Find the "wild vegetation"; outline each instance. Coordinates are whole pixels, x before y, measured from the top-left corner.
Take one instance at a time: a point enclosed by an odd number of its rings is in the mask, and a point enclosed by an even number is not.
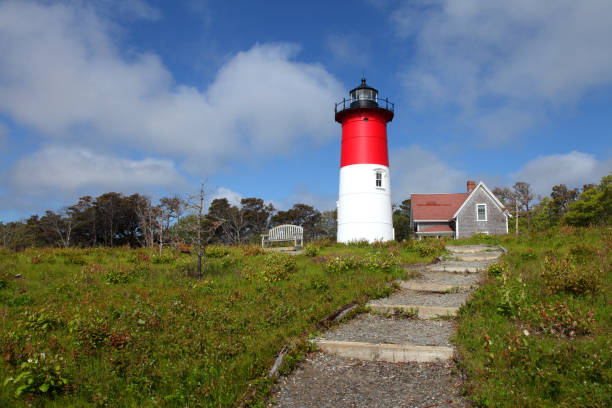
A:
[[[31,248],[18,252],[0,249],[0,380],[0,406],[206,406],[229,407],[245,401],[252,406],[260,406],[271,384],[266,375],[281,348],[286,344],[291,348],[281,372],[298,363],[301,353],[308,349],[307,336],[320,328],[325,318],[342,306],[390,294],[389,281],[405,276],[400,264],[427,261],[439,254],[442,247],[438,241],[370,246],[365,243],[342,245],[320,240],[310,244],[308,255],[293,256],[276,253],[264,253],[258,246],[206,246],[208,268],[203,280],[194,277],[195,263],[193,258],[172,248],[165,248],[161,254],[155,249],[104,248],[68,249]]]
[[[467,375],[467,391],[477,406],[498,407],[612,407],[612,232],[608,227],[590,228],[561,227],[521,237],[475,237],[462,243],[486,242],[503,244],[509,251],[502,261],[489,267],[487,280],[460,311],[456,341],[460,354],[460,365]]]

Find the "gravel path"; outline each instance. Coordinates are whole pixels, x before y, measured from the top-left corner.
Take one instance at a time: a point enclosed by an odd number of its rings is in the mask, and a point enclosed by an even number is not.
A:
[[[410,280],[410,282],[421,283],[442,284],[458,286],[463,286],[476,285],[483,276],[479,273],[459,273],[437,272],[422,272],[421,275]]]
[[[450,374],[455,365],[450,361],[441,363],[388,363],[356,360],[318,353],[307,356],[300,367],[287,376],[280,379],[276,390],[268,407],[299,408],[343,408],[347,407],[382,408],[417,408],[437,406],[444,407],[467,407],[468,405],[461,395],[461,385],[459,380]]]
[[[442,346],[451,347],[450,338],[454,334],[455,326],[452,321],[444,320],[426,320],[399,318],[387,318],[382,316],[365,313],[358,316],[352,320],[325,333],[322,339],[329,340],[392,344],[409,344],[431,346]]]
[[[469,405],[461,395],[461,380],[451,373],[456,369],[452,360],[430,363],[390,363],[378,361],[364,361],[323,353],[312,353],[290,375],[280,377],[268,407],[300,408],[313,407],[359,407],[376,408],[409,407],[427,408],[438,407],[468,407]],[[331,340],[357,343],[348,345],[353,350],[345,355],[355,355],[355,348],[363,347],[362,343],[452,347],[450,340],[456,327],[453,320],[426,320],[389,317],[365,313],[323,334],[318,340]],[[418,274],[411,282],[423,284],[462,286],[477,285],[482,276],[479,272],[464,273],[462,268],[474,268],[485,269],[496,260],[482,261],[466,261],[450,260],[427,266],[406,266]],[[387,298],[374,300],[368,304],[460,307],[470,296],[469,289],[453,293],[439,293],[404,289]],[[483,254],[490,255],[499,250],[497,246],[474,245],[459,247],[447,246],[452,253],[478,256]],[[461,271],[446,272],[439,271],[445,267],[455,267]],[[440,288],[430,287],[432,291]],[[337,348],[334,353],[340,353]]]
[[[467,300],[469,293],[462,292],[454,293],[431,293],[407,290],[396,292],[396,293],[386,298],[376,299],[369,302],[369,304],[390,305],[408,305],[431,306],[460,307]]]

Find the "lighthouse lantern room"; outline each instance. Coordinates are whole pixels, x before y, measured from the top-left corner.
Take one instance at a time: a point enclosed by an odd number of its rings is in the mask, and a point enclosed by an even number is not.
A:
[[[337,241],[346,243],[351,241],[366,240],[370,242],[394,240],[392,213],[386,125],[394,118],[394,104],[385,99],[379,98],[377,90],[369,86],[364,77],[359,86],[349,92],[350,98],[338,102],[335,107],[335,120],[342,125],[342,138],[338,211],[338,222]]]

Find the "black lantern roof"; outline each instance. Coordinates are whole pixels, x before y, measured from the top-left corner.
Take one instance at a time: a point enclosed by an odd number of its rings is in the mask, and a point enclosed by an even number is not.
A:
[[[378,97],[378,90],[368,85],[365,78],[361,78],[361,84],[349,92],[350,98],[348,99],[345,98],[341,101],[335,104],[335,111],[336,121],[341,122],[342,118],[344,112],[356,109],[379,109],[385,111],[388,120],[392,120],[394,113],[394,104],[389,102],[387,98],[383,99]]]

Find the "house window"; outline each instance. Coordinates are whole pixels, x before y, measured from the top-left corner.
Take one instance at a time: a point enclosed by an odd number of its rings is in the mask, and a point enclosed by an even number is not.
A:
[[[374,174],[376,174],[376,187],[382,187],[382,172],[378,171]]]
[[[486,204],[477,204],[477,221],[487,221],[486,206]]]

